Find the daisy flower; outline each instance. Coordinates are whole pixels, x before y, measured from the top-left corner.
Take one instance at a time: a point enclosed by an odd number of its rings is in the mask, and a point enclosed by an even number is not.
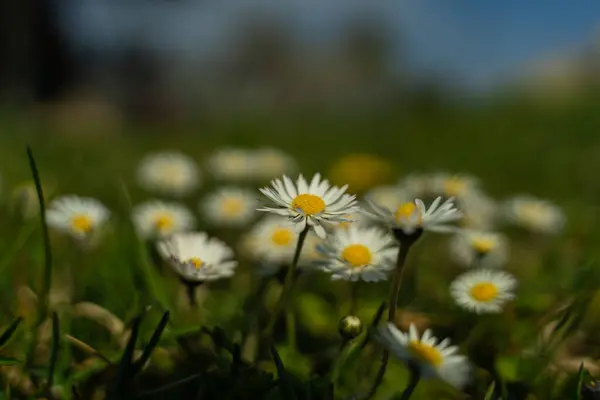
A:
[[[175,203],[158,201],[154,200],[139,205],[134,208],[132,218],[137,231],[140,236],[146,238],[153,238],[164,237],[179,232],[191,230],[195,225],[195,219],[191,212],[182,205]]]
[[[256,224],[249,233],[249,239],[247,249],[254,259],[267,263],[279,265],[287,264],[291,262],[294,254],[298,238],[298,234],[293,223],[285,218],[278,216],[268,216]]]
[[[468,381],[470,377],[470,367],[466,357],[458,354],[458,346],[450,346],[450,339],[439,341],[428,328],[421,337],[414,324],[410,325],[408,333],[402,332],[392,322],[380,328],[377,337],[379,341],[404,363],[418,369],[421,379],[440,379],[457,388],[463,387]]]
[[[529,196],[518,196],[506,202],[506,214],[508,219],[515,224],[534,232],[545,233],[556,233],[562,229],[565,223],[566,219],[561,210],[555,205],[546,200],[539,199]]]
[[[301,174],[295,185],[290,178],[284,175],[282,180],[277,178],[271,182],[272,188],[267,187],[259,190],[274,203],[276,207],[261,207],[259,211],[272,212],[279,215],[286,216],[296,224],[299,232],[311,226],[319,237],[325,237],[326,233],[322,223],[329,223],[334,224],[346,221],[344,215],[359,211],[355,195],[344,194],[348,186],[339,187],[331,186],[327,180],[321,180],[320,174],[315,174],[309,185]]]
[[[253,219],[258,205],[258,201],[254,192],[249,190],[235,187],[223,187],[206,197],[200,205],[200,209],[205,219],[213,225],[222,226],[243,226]]]
[[[368,202],[372,211],[366,211],[367,215],[373,218],[381,221],[395,230],[399,230],[406,235],[412,235],[420,231],[427,230],[437,232],[449,232],[455,229],[447,225],[457,220],[462,217],[462,213],[456,209],[452,198],[448,199],[442,203],[442,197],[437,197],[428,209],[420,198],[401,204],[394,210],[379,205],[373,202]]]
[[[475,230],[464,230],[459,232],[450,240],[450,254],[456,263],[469,267],[475,266],[480,267],[498,267],[507,262],[509,254],[508,242],[504,236],[498,233]]]
[[[246,181],[253,178],[254,164],[254,159],[249,151],[243,149],[229,148],[224,148],[213,153],[207,161],[207,167],[213,177],[218,180],[239,181]]]
[[[262,148],[255,151],[251,156],[253,160],[253,175],[258,180],[264,181],[273,179],[275,177],[295,172],[297,169],[297,164],[293,157],[283,151],[273,148]]]
[[[383,186],[379,186],[370,190],[364,195],[364,199],[369,202],[373,202],[383,207],[390,209],[396,209],[400,205],[413,199],[409,192],[396,185],[387,185]]]
[[[233,259],[234,253],[225,243],[215,238],[209,238],[208,234],[201,232],[179,232],[162,241],[157,244],[157,248],[162,257],[171,265],[184,281],[195,282],[213,281],[218,279],[230,277],[233,275],[238,263]]]
[[[51,202],[46,213],[46,220],[49,226],[57,230],[68,234],[77,239],[87,239],[93,234],[99,230],[108,219],[110,215],[110,211],[99,201],[92,198],[80,197],[73,195],[69,195],[58,198]]]
[[[456,303],[461,307],[479,314],[486,313],[496,313],[501,312],[504,304],[515,297],[514,292],[517,285],[516,279],[511,275],[503,271],[492,269],[474,269],[461,275],[453,281],[450,287],[450,292]]]
[[[414,173],[407,176],[401,179],[396,187],[400,190],[404,191],[405,193],[409,193],[411,197],[430,197],[433,193],[431,185],[431,179],[429,175],[425,174],[418,173]]]
[[[462,221],[460,221],[460,225],[465,228],[471,229],[486,230],[492,229],[496,224],[500,215],[500,210],[495,200],[478,190],[474,190],[460,200],[461,209],[464,210]]]
[[[191,157],[179,152],[170,151],[147,155],[140,162],[137,172],[137,176],[138,184],[143,188],[152,192],[179,197],[188,195],[199,187],[201,177],[197,165]]]
[[[475,178],[471,176],[462,174],[438,173],[431,176],[431,189],[434,194],[439,196],[440,195],[446,198],[451,198],[461,199],[479,186],[479,181]]]
[[[398,250],[394,238],[385,232],[377,228],[362,228],[351,226],[346,230],[339,230],[329,236],[320,249],[327,258],[320,263],[323,271],[331,273],[334,280],[340,279],[354,281],[361,279],[368,282],[386,280],[388,272],[394,268],[394,263]]]

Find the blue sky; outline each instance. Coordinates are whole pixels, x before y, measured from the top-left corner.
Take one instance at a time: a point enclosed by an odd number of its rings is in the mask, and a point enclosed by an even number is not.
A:
[[[507,76],[517,74],[524,64],[555,53],[575,52],[592,43],[595,36],[600,43],[600,0],[384,0],[329,0],[325,2],[313,0],[256,1],[132,0],[71,0],[64,9],[64,23],[77,45],[105,49],[125,44],[129,40],[144,41],[147,46],[162,50],[203,53],[226,46],[239,16],[252,10],[261,13],[275,13],[301,36],[316,43],[327,41],[348,18],[357,13],[372,13],[382,18],[397,40],[408,51],[410,63],[420,72],[435,71],[450,72],[469,86],[488,86]]]

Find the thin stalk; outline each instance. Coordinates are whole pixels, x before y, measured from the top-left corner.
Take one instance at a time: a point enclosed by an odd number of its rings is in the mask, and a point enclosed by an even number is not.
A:
[[[286,331],[288,344],[292,349],[296,350],[296,325],[295,314],[292,308],[286,311]]]
[[[295,273],[301,252],[303,246],[307,235],[310,229],[308,224],[303,231],[299,234],[294,256],[293,260],[287,272],[283,289],[271,317],[268,325],[263,334],[266,339],[271,336],[278,317],[286,305],[291,295],[294,283]]]
[[[403,392],[399,400],[409,400],[415,390],[417,386],[420,381],[421,377],[419,370],[417,366],[413,366],[409,366],[410,370],[410,379],[408,384],[406,388]]]
[[[410,244],[401,244],[398,254],[397,260],[389,297],[388,322],[394,323],[396,314],[397,306],[402,280],[404,273],[407,256],[410,248]],[[367,400],[374,396],[384,377],[389,359],[389,350],[385,349],[383,353],[380,366],[371,389],[365,399]]]

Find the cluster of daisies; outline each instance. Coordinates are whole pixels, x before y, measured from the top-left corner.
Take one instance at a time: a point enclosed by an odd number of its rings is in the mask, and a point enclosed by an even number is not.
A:
[[[297,169],[297,164],[289,155],[273,149],[254,150],[226,149],[214,154],[206,164],[215,181],[228,183],[205,196],[200,203],[199,210],[204,222],[219,228],[238,229],[242,237],[239,251],[255,263],[257,272],[268,274],[290,265],[298,246],[303,243],[297,265],[331,274],[332,279],[371,282],[387,280],[394,271],[401,246],[412,244],[426,231],[450,234],[450,254],[452,259],[469,269],[451,283],[449,291],[457,304],[466,310],[478,313],[500,312],[505,304],[515,296],[516,278],[500,268],[507,262],[509,253],[508,241],[497,229],[505,220],[537,233],[556,233],[562,228],[565,218],[559,209],[549,202],[524,195],[499,203],[485,194],[476,179],[465,175],[439,174],[412,175],[392,186],[377,187],[366,193],[362,200],[347,192],[348,186],[334,186],[317,174],[307,180],[301,175],[294,181],[288,175]],[[159,253],[185,281],[203,282],[232,276],[238,264],[229,244],[196,230],[196,219],[193,212],[177,201],[196,192],[202,183],[200,171],[194,160],[182,154],[173,152],[149,155],[140,162],[137,175],[139,186],[171,200],[152,200],[135,206],[132,211],[132,220],[138,234],[143,238],[155,241]],[[427,330],[420,336],[413,325],[406,334],[391,323],[381,331],[380,338],[400,359],[420,365],[422,377],[439,377],[456,386],[464,385],[468,377],[468,362],[447,339],[440,342]],[[48,225],[86,243],[100,231],[110,215],[109,210],[96,199],[66,196],[53,200],[47,213]],[[241,182],[264,182],[271,179],[270,185],[258,191],[242,187]]]

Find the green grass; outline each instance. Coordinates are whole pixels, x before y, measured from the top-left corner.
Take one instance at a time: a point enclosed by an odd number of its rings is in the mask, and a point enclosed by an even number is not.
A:
[[[32,148],[48,197],[70,193],[98,198],[113,211],[110,232],[98,248],[83,252],[74,248],[69,239],[51,232],[52,259],[57,280],[52,289],[69,295],[67,303],[50,306],[58,314],[61,334],[68,333],[105,355],[113,364],[97,361],[84,368],[80,364],[89,356],[62,340],[58,354],[48,338],[46,351],[37,351],[28,372],[42,388],[52,358],[54,382],[69,396],[73,384],[84,399],[95,389],[121,387],[132,361],[124,337],[110,334],[95,321],[70,316],[69,303],[88,301],[101,305],[138,332],[136,350],[157,345],[148,368],[138,373],[131,387],[137,395],[167,385],[182,398],[193,398],[198,391],[232,397],[275,385],[273,379],[279,377],[282,393],[321,399],[327,385],[321,373],[331,370],[339,343],[337,324],[349,306],[348,285],[323,275],[306,277],[293,302],[297,316],[298,350],[286,344],[284,326],[277,326],[277,353],[282,363],[276,366],[267,348],[261,350],[262,362],[253,367],[240,360],[235,346],[246,336],[255,312],[246,308],[255,288],[249,277],[250,264],[244,259],[238,277],[214,284],[200,311],[187,309],[178,298],[182,288],[172,274],[157,275],[129,222],[129,202],[135,204],[153,197],[136,186],[133,178],[136,164],[146,152],[168,149],[182,150],[202,163],[214,149],[225,146],[255,147],[271,146],[283,149],[297,157],[305,174],[328,170],[340,156],[350,153],[373,153],[392,161],[397,178],[411,172],[445,170],[470,173],[482,179],[485,190],[498,199],[524,192],[551,199],[564,209],[570,221],[561,237],[544,243],[513,235],[513,256],[507,268],[520,278],[522,288],[514,305],[502,316],[478,320],[457,311],[447,294],[447,285],[460,270],[447,259],[446,238],[427,236],[408,259],[413,281],[411,309],[428,314],[436,334],[450,336],[459,344],[471,336],[471,344],[460,349],[471,354],[488,342],[501,349],[497,363],[504,381],[524,381],[534,386],[539,400],[550,386],[547,375],[536,375],[544,361],[523,359],[520,352],[534,343],[544,319],[561,302],[574,296],[579,300],[564,324],[567,329],[581,328],[590,336],[585,342],[587,356],[600,358],[599,343],[591,335],[599,326],[596,268],[582,269],[582,262],[597,258],[598,214],[600,152],[600,108],[594,100],[568,107],[547,109],[524,104],[498,104],[476,109],[443,109],[429,112],[400,109],[369,116],[326,116],[303,113],[277,116],[241,116],[226,120],[204,120],[185,123],[146,126],[130,123],[101,135],[90,135],[82,125],[80,135],[62,135],[50,118],[4,113],[0,117],[1,145],[0,167],[3,183],[2,213],[5,223],[0,226],[1,320],[6,328],[20,315],[25,319],[15,333],[24,340],[11,340],[0,355],[25,360],[39,308],[25,306],[16,289],[26,284],[41,296],[44,292],[44,247],[39,221],[23,221],[11,211],[10,188],[31,178],[25,146]],[[381,348],[369,345],[341,376],[337,394],[365,393],[374,378]],[[362,285],[358,313],[366,325],[382,301],[387,300],[387,283]],[[384,399],[401,392],[408,377],[405,367],[393,358],[377,398]],[[412,399],[462,398],[438,383],[421,383]],[[487,372],[480,371],[472,392],[483,398],[490,380]],[[166,308],[172,313],[160,340],[150,339]],[[215,185],[208,178],[204,189],[186,203],[196,211],[198,199]],[[572,381],[565,381],[566,398],[573,398]],[[17,385],[12,386],[12,398],[25,398]],[[274,298],[277,284],[271,282],[266,296]],[[147,393],[145,398],[163,398],[165,392]],[[237,234],[228,232],[226,239],[234,246]],[[226,338],[211,329],[221,326]],[[201,326],[209,329],[211,335],[200,333]]]

